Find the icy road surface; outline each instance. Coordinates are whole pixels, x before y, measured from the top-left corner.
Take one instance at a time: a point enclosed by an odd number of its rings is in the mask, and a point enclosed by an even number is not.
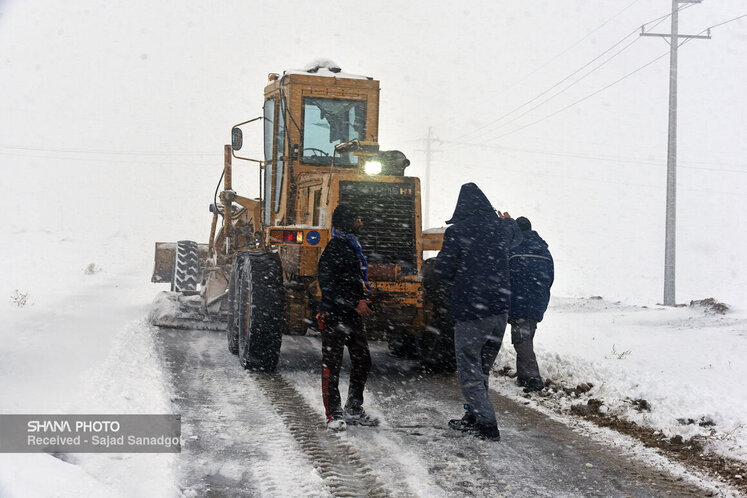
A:
[[[246,373],[239,367],[237,358],[228,352],[224,333],[162,329],[158,332],[160,352],[169,367],[183,422],[183,448],[179,462],[180,487],[185,495],[320,496],[370,495],[465,496],[653,496],[658,495],[701,496],[705,493],[684,479],[634,461],[625,450],[607,447],[537,412],[492,392],[503,439],[498,443],[483,442],[446,428],[447,419],[461,416],[461,396],[454,375],[423,375],[415,362],[392,358],[383,344],[371,343],[374,367],[367,387],[365,407],[383,421],[379,428],[354,427],[338,435],[325,430],[319,383],[320,338],[285,336],[277,374]],[[343,381],[347,378],[348,364],[343,368]],[[341,382],[343,397],[347,386]]]

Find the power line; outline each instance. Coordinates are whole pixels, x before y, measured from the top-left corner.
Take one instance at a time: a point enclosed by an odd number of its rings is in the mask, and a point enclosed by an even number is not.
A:
[[[644,65],[602,88],[556,111],[541,118],[516,129],[493,138],[492,140],[497,140],[532,126],[552,117],[602,92],[651,65],[669,54],[669,50]]]
[[[532,126],[552,117],[602,92],[642,70],[666,56],[670,54],[668,50],[659,56],[633,71],[604,87],[556,111],[528,124],[496,137],[490,140],[497,140]],[[711,29],[737,20],[742,18],[747,17],[747,13],[702,30],[699,35]],[[692,38],[687,38],[679,45],[681,46],[689,42]],[[683,10],[688,7],[684,7],[679,10]]]
[[[606,20],[600,25],[588,33],[568,47],[559,53],[548,59],[543,63],[514,83],[508,88],[514,88],[534,74],[567,53],[600,29],[616,18],[639,1],[640,0],[635,0],[614,15]]]
[[[478,135],[481,136],[488,132],[488,128],[522,108],[530,104],[548,93],[592,64],[617,47],[631,36],[637,33],[640,28],[638,26],[611,46],[590,61],[583,65],[567,76],[529,100],[503,114],[486,124],[481,126],[471,132],[465,133],[457,137],[458,140],[469,136],[475,137],[475,132],[484,131]],[[604,65],[625,50],[640,38],[636,37],[635,40],[616,53],[611,57],[575,82],[528,111],[519,116],[520,117],[542,105],[556,96],[560,94]],[[642,24],[644,26],[656,22],[651,28],[651,30],[673,14],[669,13]],[[692,5],[689,5],[679,10],[684,10]],[[515,121],[515,119],[509,122]]]
[[[662,161],[653,159],[635,158],[621,156],[599,155],[576,152],[547,151],[514,147],[510,147],[476,143],[460,142],[456,141],[442,140],[443,143],[475,147],[480,147],[489,149],[531,153],[534,154],[595,160],[603,162],[614,162],[630,164],[649,165],[658,165]],[[708,168],[693,166],[682,166],[683,168],[707,171],[730,172],[743,174],[747,174],[747,169],[743,170],[719,168]],[[685,161],[686,164],[711,164],[718,165],[719,163],[692,161]],[[747,164],[733,164],[737,166],[743,166],[747,168]]]
[[[536,105],[526,110],[517,116],[501,124],[492,130],[485,130],[471,138],[478,138],[485,135],[491,131],[495,131],[510,125],[553,99],[562,94],[586,78],[605,65],[639,40],[639,38],[635,38],[620,50],[594,68],[559,91],[551,95],[547,98],[541,101]],[[556,83],[552,88],[559,86]]]
[[[218,155],[222,156],[222,152],[184,152],[162,151],[122,151],[102,150],[80,149],[37,148],[24,146],[0,145],[0,149],[26,151],[59,153],[82,154],[124,155],[129,156],[195,156]]]

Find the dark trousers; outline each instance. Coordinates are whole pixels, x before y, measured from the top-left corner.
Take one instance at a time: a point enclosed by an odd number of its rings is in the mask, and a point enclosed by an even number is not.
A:
[[[456,359],[460,386],[469,410],[480,424],[496,424],[496,416],[489,395],[489,379],[491,370],[500,349],[508,318],[507,314],[500,314],[468,321],[459,321],[455,322],[454,334]]]
[[[351,369],[347,403],[345,408],[354,411],[359,410],[363,402],[363,394],[367,377],[371,367],[371,358],[362,320],[358,315],[326,326],[322,332],[322,392],[327,420],[331,420],[343,414],[338,384],[343,359],[344,347],[347,346],[351,362]]]
[[[527,381],[533,378],[541,380],[541,378],[533,346],[533,341],[537,326],[537,321],[532,319],[516,318],[510,319],[512,340],[517,356],[517,377],[519,381]]]

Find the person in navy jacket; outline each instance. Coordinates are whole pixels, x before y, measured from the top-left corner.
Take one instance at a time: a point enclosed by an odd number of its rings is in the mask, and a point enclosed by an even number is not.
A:
[[[532,229],[530,220],[520,216],[516,221],[522,232],[523,239],[522,243],[511,249],[509,258],[511,290],[511,306],[509,316],[512,340],[517,356],[517,382],[524,387],[524,392],[539,391],[544,387],[534,351],[533,342],[538,322],[542,321],[550,298],[550,289],[554,280],[554,263],[546,242]]]
[[[460,386],[466,401],[464,418],[449,421],[449,428],[467,432],[483,439],[497,441],[500,437],[495,413],[488,394],[488,381],[491,369],[499,351],[507,323],[510,300],[509,265],[509,250],[521,241],[521,233],[515,221],[506,213],[497,212],[476,184],[469,183],[462,185],[453,217],[445,223],[452,225],[445,232],[443,245],[434,265],[437,277],[453,283],[451,292],[450,311],[455,323],[454,332],[455,350]]]

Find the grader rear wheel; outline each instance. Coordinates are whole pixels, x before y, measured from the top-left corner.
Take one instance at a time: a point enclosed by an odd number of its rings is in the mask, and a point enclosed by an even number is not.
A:
[[[277,254],[260,251],[247,251],[243,253],[243,263],[240,275],[238,300],[240,317],[238,338],[240,363],[245,369],[267,371],[274,371],[278,362],[282,339],[286,326],[284,318],[285,294],[283,287],[282,265]]]
[[[200,272],[198,254],[198,244],[193,241],[183,240],[177,242],[175,251],[174,272],[171,282],[171,292],[196,292]]]

